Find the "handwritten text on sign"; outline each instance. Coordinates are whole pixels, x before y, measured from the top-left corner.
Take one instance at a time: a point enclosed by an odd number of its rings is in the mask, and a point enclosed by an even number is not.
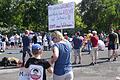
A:
[[[48,6],[48,14],[49,26],[49,30],[59,29],[74,28],[74,10],[75,6],[74,8],[74,2],[69,2],[71,3],[57,4],[59,5]]]

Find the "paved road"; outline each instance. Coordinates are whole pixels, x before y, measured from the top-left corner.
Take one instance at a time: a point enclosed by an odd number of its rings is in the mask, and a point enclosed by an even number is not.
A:
[[[86,52],[82,52],[83,56],[82,54],[82,64],[78,65],[73,65],[74,77],[75,77],[74,80],[116,80],[116,77],[118,77],[119,79],[120,75],[120,57],[118,57],[118,60],[113,62],[114,61],[107,62],[107,58],[106,60],[107,54],[107,49],[104,50],[106,51],[99,51],[98,62],[99,63],[93,66],[88,65],[91,63],[91,59],[89,54],[88,56]],[[11,67],[4,69],[4,67],[0,67],[0,78],[1,78],[0,80],[18,80],[18,76],[19,68],[9,68]],[[0,54],[0,59],[4,57],[4,56],[9,57],[13,56],[18,58],[21,59],[21,57],[22,53],[19,53],[20,49],[10,49],[8,50],[4,53]],[[46,51],[48,52],[44,52],[44,54],[43,58],[47,58],[50,57],[51,53],[50,51]],[[48,76],[48,80],[52,80],[52,77],[49,73]],[[73,61],[73,57],[72,55],[71,61]],[[119,54],[120,52],[120,48],[118,52]],[[14,53],[12,54],[6,54],[8,53]]]

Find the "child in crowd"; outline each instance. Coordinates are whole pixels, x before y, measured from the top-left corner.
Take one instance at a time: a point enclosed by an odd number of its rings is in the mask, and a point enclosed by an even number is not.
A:
[[[42,46],[39,44],[34,44],[33,43],[32,48],[33,57],[29,58],[26,63],[25,66],[25,68],[28,68],[29,76],[30,79],[28,80],[46,80],[46,68],[48,72],[51,73],[53,72],[53,68],[51,66],[50,62],[44,59],[41,59],[43,53],[42,50]]]

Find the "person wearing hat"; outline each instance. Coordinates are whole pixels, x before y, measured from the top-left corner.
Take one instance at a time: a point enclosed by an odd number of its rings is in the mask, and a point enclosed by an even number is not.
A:
[[[89,65],[93,65],[97,63],[96,59],[97,61],[98,49],[98,41],[99,39],[97,35],[97,31],[92,31],[93,37],[92,35],[90,40],[92,44],[92,48],[91,53],[92,63]]]
[[[64,38],[67,40],[69,40],[68,34],[65,32],[64,34]]]
[[[28,68],[29,72],[28,70],[29,74],[29,76],[30,80],[46,80],[46,70],[45,72],[46,68],[48,72],[51,73],[53,72],[53,70],[51,66],[51,63],[48,61],[44,59],[40,59],[42,58],[43,51],[42,53],[42,46],[39,44],[33,44],[32,47],[32,52],[33,56],[27,60],[26,65],[25,63],[25,68]],[[37,72],[33,71],[36,70],[37,70]]]

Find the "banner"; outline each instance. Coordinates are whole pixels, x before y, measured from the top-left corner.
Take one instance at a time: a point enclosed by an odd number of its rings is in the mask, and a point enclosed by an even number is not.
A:
[[[69,2],[71,3],[66,3],[62,4],[52,5],[48,6],[48,19],[49,23],[48,21],[48,26],[49,30],[61,29],[74,28],[74,22],[75,24],[74,19],[74,13],[75,3],[73,2]]]

